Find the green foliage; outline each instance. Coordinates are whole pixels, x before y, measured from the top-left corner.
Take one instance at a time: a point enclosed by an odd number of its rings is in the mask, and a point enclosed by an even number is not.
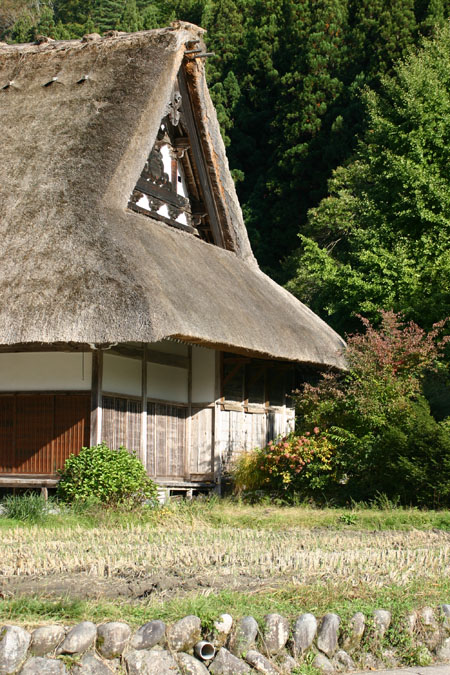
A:
[[[47,511],[48,504],[40,494],[30,492],[22,495],[8,495],[4,497],[1,503],[4,510],[4,516],[8,518],[31,524],[40,523],[45,519]]]
[[[147,501],[155,506],[157,498],[157,486],[146,474],[145,469],[135,454],[130,452],[121,446],[118,450],[112,450],[104,443],[88,448],[83,448],[78,455],[72,455],[66,460],[58,487],[58,496],[65,501],[71,502],[96,500],[107,505],[122,505],[132,507]]]
[[[330,479],[333,449],[330,441],[326,435],[320,433],[319,427],[315,427],[312,434],[308,431],[302,436],[291,433],[275,442],[270,441],[268,445],[240,455],[237,459],[232,473],[235,489],[239,492],[260,490],[281,495],[287,498],[294,495],[306,497],[324,489]]]
[[[436,321],[450,313],[450,183],[448,173],[450,130],[450,77],[447,66],[450,55],[450,26],[445,26],[434,40],[427,40],[420,51],[412,54],[397,66],[393,77],[384,78],[382,94],[369,89],[364,96],[368,121],[368,127],[355,159],[351,164],[336,171],[329,184],[330,195],[309,213],[308,235],[303,235],[301,249],[296,259],[297,272],[287,287],[324,315],[340,330],[354,329],[354,314],[363,313],[375,321],[379,317],[378,308],[393,309],[429,328]]]
[[[121,17],[126,5],[126,0],[96,0],[93,4],[91,16],[95,24],[101,33],[111,30],[117,29]]]
[[[135,32],[144,29],[144,22],[138,11],[136,4],[136,0],[126,0],[125,9],[124,7],[123,13],[120,20],[117,25],[117,29],[128,32]]]
[[[381,327],[377,330],[365,319],[365,333],[351,336],[348,341],[347,355],[349,370],[344,374],[326,374],[316,387],[307,385],[297,397],[300,429],[307,428],[313,423],[320,425],[335,448],[333,467],[337,481],[330,493],[340,499],[377,499],[381,491],[389,499],[399,498],[403,503],[413,503],[428,506],[450,504],[450,435],[446,421],[438,423],[431,414],[429,405],[422,393],[422,383],[430,370],[437,367],[448,338],[438,339],[443,326],[439,324],[428,334],[412,322],[405,324],[395,313],[381,313]]]

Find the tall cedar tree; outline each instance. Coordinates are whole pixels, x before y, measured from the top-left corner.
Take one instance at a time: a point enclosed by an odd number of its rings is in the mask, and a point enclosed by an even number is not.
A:
[[[126,0],[95,0],[93,7],[91,16],[94,23],[102,33],[110,30],[117,29],[118,26],[126,5]]]
[[[309,232],[318,236],[302,236],[302,248],[297,258],[297,272],[288,287],[340,330],[352,330],[354,313],[363,313],[373,320],[377,319],[379,308],[402,310],[406,317],[427,328],[450,313],[450,181],[448,171],[450,160],[450,25],[446,24],[435,39],[427,39],[422,49],[399,64],[393,77],[384,77],[381,95],[369,89],[365,95],[368,119],[368,128],[354,161],[345,168],[338,169],[329,183],[330,195],[309,213]]]

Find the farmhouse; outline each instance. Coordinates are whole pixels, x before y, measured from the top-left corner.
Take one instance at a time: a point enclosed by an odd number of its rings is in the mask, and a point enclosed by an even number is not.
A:
[[[261,444],[292,427],[294,413],[287,397],[303,368],[342,367],[342,340],[323,321],[260,271],[249,244],[204,73],[205,51],[201,28],[178,22],[167,28],[133,34],[89,35],[80,40],[0,47],[0,112],[1,128],[0,199],[0,485],[52,485],[68,454],[104,440],[114,448],[122,444],[140,456],[149,474],[163,485],[185,489],[213,486],[235,452]]]

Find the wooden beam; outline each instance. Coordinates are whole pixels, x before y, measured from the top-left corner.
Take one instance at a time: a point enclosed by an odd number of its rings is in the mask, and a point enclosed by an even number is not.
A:
[[[152,363],[185,369],[189,369],[189,362],[188,357],[176,354],[170,354],[151,349],[147,347],[146,354],[146,361]],[[135,359],[142,360],[142,349],[126,346],[117,346],[107,351],[111,354]]]
[[[183,109],[189,138],[194,159],[200,180],[200,184],[204,186],[204,202],[207,209],[212,232],[215,244],[220,247],[225,248],[225,246],[216,205],[213,194],[210,177],[206,167],[202,148],[193,112],[191,105],[191,101],[185,74],[182,68],[180,70],[178,80],[179,87],[183,102]]]
[[[142,353],[141,390],[142,397],[141,420],[141,429],[140,452],[140,458],[147,471],[148,466],[147,457],[147,379],[147,346],[144,342]]]
[[[217,351],[215,353],[215,405],[213,417],[213,433],[212,444],[213,466],[214,474],[217,485],[217,489],[219,496],[221,493],[222,463],[221,453],[220,420],[221,408],[220,404],[221,396],[221,389],[222,367],[223,360],[221,357],[221,352]]]
[[[91,416],[90,439],[91,446],[101,443],[102,439],[102,387],[103,365],[103,352],[100,350],[95,350],[92,355],[92,376],[91,399]]]
[[[40,488],[47,487],[56,487],[60,479],[58,478],[54,479],[42,478],[18,478],[0,477],[0,487],[36,487]]]
[[[190,459],[191,455],[192,433],[192,362],[192,346],[188,345],[188,361],[189,365],[188,370],[188,408],[187,427],[186,432],[187,438],[185,455],[184,470],[185,479],[190,480]]]
[[[22,343],[24,344],[6,345],[0,346],[0,353],[12,353],[45,352],[90,352],[90,346],[86,344],[70,343]]]

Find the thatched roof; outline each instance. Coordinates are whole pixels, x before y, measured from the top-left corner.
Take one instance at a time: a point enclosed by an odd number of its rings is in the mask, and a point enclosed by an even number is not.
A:
[[[135,341],[150,342],[171,336],[271,357],[319,364],[342,365],[342,341],[324,322],[260,271],[251,251],[215,115],[205,84],[202,59],[184,59],[184,51],[201,38],[201,29],[186,23],[171,28],[81,41],[54,42],[38,45],[0,46],[0,118],[2,131],[0,173],[0,346],[34,343],[106,343]],[[127,203],[152,146],[180,65],[188,70],[191,96],[222,230],[230,250],[220,248],[127,209]]]

